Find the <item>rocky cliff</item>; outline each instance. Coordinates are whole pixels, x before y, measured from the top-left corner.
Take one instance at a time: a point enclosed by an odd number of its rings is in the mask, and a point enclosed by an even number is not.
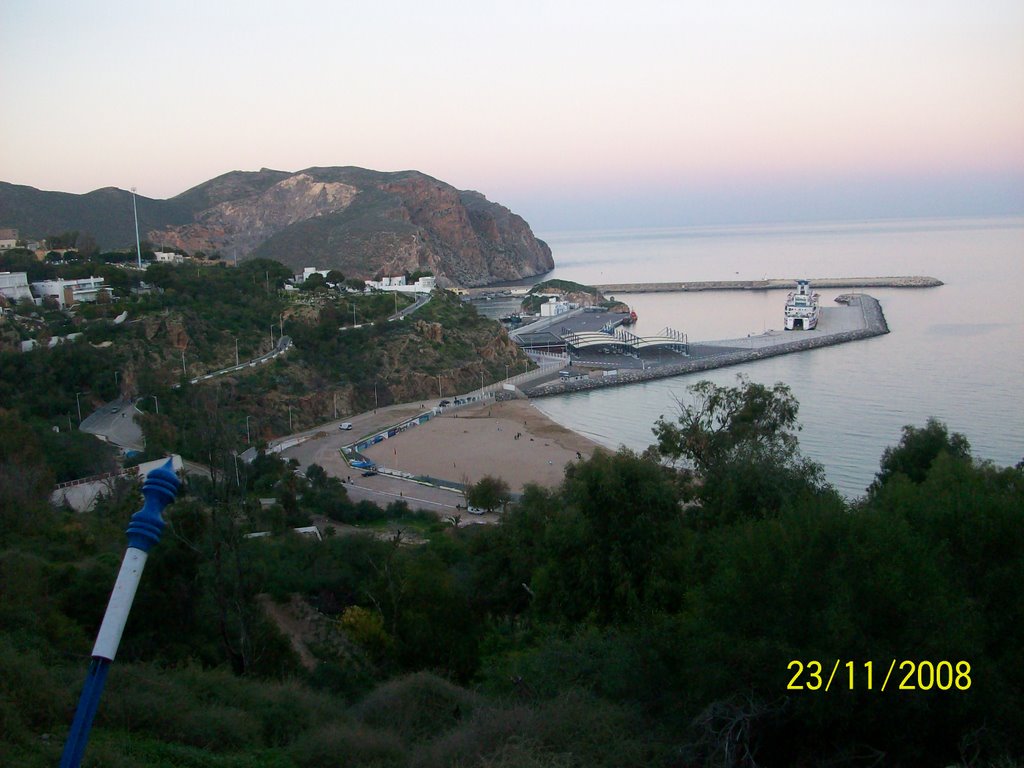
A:
[[[231,172],[204,183],[166,201],[139,197],[139,218],[145,237],[157,246],[178,247],[188,252],[219,252],[226,260],[271,257],[298,269],[307,266],[339,269],[347,276],[367,279],[405,271],[430,270],[442,286],[478,286],[542,274],[554,268],[550,248],[535,237],[524,219],[476,192],[463,191],[416,171],[386,173],[352,167],[311,168],[295,173],[265,169],[255,172]],[[0,225],[18,227],[37,237],[72,229],[89,230],[105,249],[134,244],[130,193],[110,188],[79,196],[0,184]],[[89,212],[102,202],[103,211]]]
[[[218,251],[227,258],[270,257],[294,267],[337,268],[348,276],[371,278],[408,271],[430,270],[442,285],[476,286],[541,274],[554,268],[549,247],[535,237],[526,222],[503,206],[491,202],[478,192],[462,191],[416,171],[385,173],[356,168],[312,168],[292,174],[267,170],[252,174],[228,174],[187,192],[172,201],[195,209],[194,222],[151,231],[149,239],[191,250]]]

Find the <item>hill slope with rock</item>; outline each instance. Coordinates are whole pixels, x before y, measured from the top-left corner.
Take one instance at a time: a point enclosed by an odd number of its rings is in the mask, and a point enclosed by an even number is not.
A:
[[[550,247],[536,238],[523,218],[477,192],[460,190],[415,170],[387,173],[352,167],[309,168],[295,173],[265,169],[255,172],[229,172],[167,200],[138,199],[140,223],[147,239],[156,245],[218,254],[229,260],[268,256],[297,269],[307,266],[338,269],[348,276],[369,279],[383,275],[429,270],[442,286],[477,286],[535,276],[554,268]],[[68,230],[88,231],[107,248],[129,246],[134,239],[131,193],[111,188],[82,195],[42,191],[29,187],[0,183],[0,225],[19,228],[26,236],[37,237]]]

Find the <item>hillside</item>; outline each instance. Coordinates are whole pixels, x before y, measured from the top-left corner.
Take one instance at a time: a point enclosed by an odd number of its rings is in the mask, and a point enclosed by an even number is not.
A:
[[[441,286],[477,286],[541,274],[554,268],[550,248],[535,237],[524,219],[477,192],[462,191],[417,171],[387,173],[352,167],[309,168],[296,173],[266,169],[255,172],[231,172],[197,186],[169,200],[138,199],[140,223],[145,238],[158,245],[221,254],[228,259],[273,258],[295,269],[307,266],[339,269],[349,276],[370,279],[388,273],[423,270],[433,272]],[[130,193],[112,187],[77,196],[0,183],[0,225],[18,228],[24,235],[37,237],[68,230],[88,231],[106,248],[129,246],[135,238]]]

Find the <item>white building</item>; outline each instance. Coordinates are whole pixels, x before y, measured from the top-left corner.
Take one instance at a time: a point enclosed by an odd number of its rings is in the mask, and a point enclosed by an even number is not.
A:
[[[569,312],[571,308],[570,303],[553,297],[546,302],[540,305],[540,317],[554,317]]]
[[[75,303],[95,301],[100,293],[105,292],[109,294],[109,290],[104,284],[104,277],[92,277],[74,280],[57,279],[30,283],[32,291],[39,300],[54,298],[62,308]]]
[[[154,252],[154,260],[159,263],[163,263],[182,264],[184,261],[184,257],[180,254],[173,252],[167,252],[158,251]]]
[[[0,272],[0,295],[4,296],[13,302],[26,298],[32,299],[32,295],[27,280],[27,273]]]
[[[320,275],[326,278],[330,270],[322,269],[318,269],[314,267],[305,267],[302,273],[294,275],[294,280],[296,284],[300,284],[304,282],[314,275]]]
[[[18,230],[10,228],[0,228],[0,251],[5,251],[16,247],[18,238]]]
[[[367,288],[372,290],[391,291],[406,293],[429,293],[435,288],[436,282],[434,276],[424,276],[419,278],[415,283],[410,285],[406,284],[406,279],[404,275],[397,276],[385,276],[379,281],[366,281]]]

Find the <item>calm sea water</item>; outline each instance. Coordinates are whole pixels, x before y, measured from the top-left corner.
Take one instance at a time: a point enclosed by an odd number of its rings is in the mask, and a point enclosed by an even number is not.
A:
[[[546,234],[557,264],[552,276],[584,283],[901,275],[930,275],[946,282],[940,289],[869,289],[881,303],[892,333],[879,338],[687,376],[538,400],[534,403],[551,418],[613,449],[623,445],[640,451],[653,442],[652,427],[658,417],[678,414],[677,400],[688,401],[687,386],[703,378],[732,385],[738,372],[765,384],[787,382],[800,402],[801,442],[804,453],[824,465],[829,480],[849,498],[860,496],[874,477],[883,448],[898,442],[903,424],[922,425],[932,415],[968,437],[976,456],[1006,466],[1024,458],[1024,217],[992,219],[888,221],[831,224],[642,230]],[[781,327],[785,291],[619,295],[640,315],[635,332],[648,335],[668,326],[687,333],[691,341],[733,338]],[[840,291],[821,290],[822,304],[827,307]]]

